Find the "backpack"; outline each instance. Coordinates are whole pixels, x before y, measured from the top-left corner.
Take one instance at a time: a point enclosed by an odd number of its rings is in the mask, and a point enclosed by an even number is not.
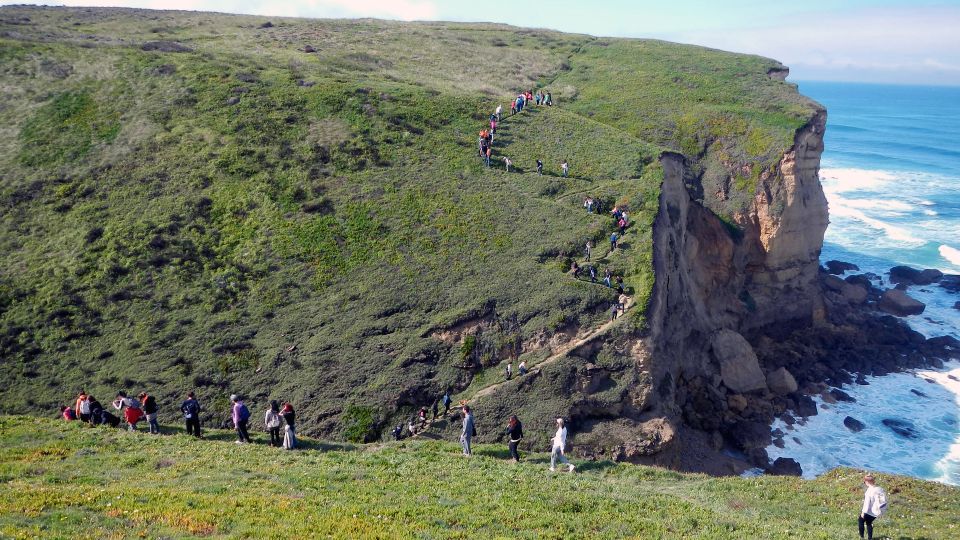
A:
[[[245,404],[240,404],[239,414],[239,418],[241,421],[245,421],[249,420],[250,416],[250,413],[248,409]]]
[[[878,515],[876,517],[878,518],[886,514],[888,507],[888,502],[887,497],[885,492],[882,488],[878,488],[877,496],[880,503]]]
[[[197,416],[199,412],[199,403],[195,400],[190,400],[184,405],[185,413],[186,418],[193,418]]]

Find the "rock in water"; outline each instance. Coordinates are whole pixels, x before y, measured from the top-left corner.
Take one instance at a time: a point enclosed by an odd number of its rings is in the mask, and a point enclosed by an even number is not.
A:
[[[925,269],[920,272],[918,277],[918,281],[915,281],[916,284],[921,285],[928,285],[939,281],[945,276],[941,271],[934,269]]]
[[[844,426],[848,428],[851,432],[857,433],[861,431],[866,427],[864,423],[850,416],[846,416],[843,421]]]
[[[949,292],[954,293],[960,292],[960,275],[944,275],[939,282],[939,286],[945,289]]]
[[[920,397],[926,398],[930,396],[921,391],[915,389],[911,389],[910,392]]]
[[[766,379],[761,369],[756,355],[752,348],[743,336],[736,332],[724,329],[717,333],[712,340],[712,347],[713,353],[720,365],[720,373],[724,386],[737,393],[744,393],[757,390],[766,390]]]
[[[842,261],[834,260],[830,260],[825,263],[828,273],[836,275],[841,275],[848,271],[858,271],[860,270],[858,266],[854,264]]]
[[[895,433],[907,439],[918,439],[919,435],[916,431],[914,425],[908,421],[897,419],[883,419],[882,424],[890,429]]]
[[[831,389],[829,393],[837,402],[856,402],[855,398],[854,398],[845,392],[839,389]]]
[[[891,289],[884,292],[878,305],[881,310],[894,315],[902,317],[921,314],[925,309],[925,304],[907,295],[904,291],[896,289]]]
[[[776,459],[770,467],[768,467],[767,472],[772,475],[789,476],[802,476],[802,468],[798,462],[791,458],[785,458],[781,457]]]
[[[890,269],[890,280],[894,283],[901,283],[917,285],[928,285],[940,281],[945,276],[941,271],[934,269],[929,269],[919,270],[906,266],[896,266]]]
[[[868,294],[868,290],[860,285],[856,284],[845,283],[845,284],[840,291],[845,300],[852,304],[862,304],[867,300]]]
[[[769,373],[766,378],[767,385],[771,391],[779,395],[784,396],[797,391],[798,385],[792,374],[785,367],[782,367]]]
[[[816,402],[808,395],[801,395],[797,400],[795,412],[798,417],[805,417],[814,416],[818,414]]]

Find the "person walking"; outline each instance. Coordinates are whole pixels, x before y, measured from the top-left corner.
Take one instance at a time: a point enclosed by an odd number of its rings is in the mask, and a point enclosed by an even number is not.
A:
[[[526,375],[528,372],[527,366],[525,360],[522,360],[518,366],[518,371],[519,375]]]
[[[522,426],[516,415],[512,415],[509,417],[507,433],[509,441],[508,447],[511,458],[517,463],[520,461],[520,456],[517,447],[523,437]]]
[[[552,96],[550,92],[547,92],[545,100],[546,105],[548,106],[552,106]]]
[[[595,283],[597,274],[596,275],[596,270],[595,266],[591,265],[588,267],[588,271],[591,283]]]
[[[510,173],[510,168],[512,164],[512,160],[508,157],[504,155],[503,159],[505,166],[506,172]]]
[[[858,521],[858,525],[859,537],[863,540],[865,529],[867,534],[866,539],[872,540],[873,536],[873,523],[878,518],[886,511],[887,500],[885,491],[880,487],[876,485],[874,476],[871,473],[864,476],[863,482],[867,487],[864,495],[864,499]]]
[[[439,401],[438,399],[434,399],[431,407],[432,411],[432,421],[436,421],[437,417],[438,417],[439,405]]]
[[[148,422],[149,429],[149,433],[154,434],[159,434],[160,432],[158,421],[158,407],[154,396],[149,395],[145,392],[141,392],[138,397],[143,406],[143,411]]]
[[[501,121],[502,108],[502,104],[498,104],[498,105],[495,110],[495,115],[498,123],[499,122]]]
[[[614,251],[617,247],[618,236],[616,232],[612,232],[610,238],[610,252]]]
[[[445,391],[445,392],[442,398],[442,403],[444,407],[444,417],[448,414],[452,401],[449,389]]]
[[[270,445],[276,447],[280,447],[283,441],[280,435],[281,420],[279,412],[280,411],[279,404],[276,400],[272,400],[268,408],[265,413],[264,422],[266,428],[270,435]]]
[[[124,391],[120,391],[112,404],[115,409],[122,412],[127,423],[129,431],[136,431],[138,422],[142,419],[143,415],[140,402],[135,399],[128,397]]]
[[[625,291],[624,285],[624,281],[622,276],[618,276],[616,279],[617,284],[617,288],[618,294],[623,294]]]
[[[234,394],[229,397],[232,404],[232,418],[238,437],[236,444],[251,443],[247,427],[249,422],[250,414],[249,410],[238,395]]]
[[[289,402],[285,402],[280,414],[286,424],[283,442],[283,447],[288,450],[296,449],[297,444],[295,425],[295,412],[292,406]]]
[[[554,473],[557,460],[568,465],[568,472],[572,473],[576,467],[568,461],[564,454],[565,450],[567,435],[567,429],[562,418],[556,418],[557,430],[554,436],[552,443],[551,460],[550,471]]]
[[[462,446],[464,456],[472,456],[471,445],[471,439],[476,433],[474,418],[469,405],[464,404],[462,410],[464,415],[460,439]]]
[[[509,381],[512,377],[512,360],[508,360],[508,362],[505,369],[505,379]]]
[[[589,262],[591,259],[592,250],[593,246],[591,241],[588,240],[585,245],[585,250],[586,260]]]
[[[76,418],[83,422],[90,422],[91,414],[89,396],[82,389],[77,398],[74,410]]]
[[[536,162],[537,173],[539,177],[543,175],[543,164],[542,160],[538,159]]]
[[[491,157],[492,153],[492,149],[490,145],[486,147],[485,159],[485,163],[488,168],[490,167]]]
[[[397,441],[401,440],[402,436],[403,430],[402,424],[398,424],[391,432],[395,440],[396,441]]]
[[[618,298],[618,302],[621,314],[625,313],[626,308],[629,301],[629,297],[625,293],[621,293]]]
[[[612,288],[612,273],[610,269],[606,267],[605,271],[604,282],[605,284],[608,288]]]
[[[421,407],[418,413],[418,419],[420,423],[420,431],[422,431],[426,428],[427,420],[427,411],[426,407]]]
[[[201,434],[199,414],[201,409],[199,403],[196,399],[193,391],[187,393],[187,398],[182,402],[180,410],[183,413],[186,426],[186,431],[187,435],[192,435],[200,439]]]
[[[561,165],[562,174],[563,178],[568,176],[569,167],[568,162],[564,160]]]

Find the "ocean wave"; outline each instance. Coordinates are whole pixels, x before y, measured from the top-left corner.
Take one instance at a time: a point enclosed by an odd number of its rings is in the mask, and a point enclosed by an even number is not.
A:
[[[825,190],[829,187],[832,192],[838,193],[870,189],[874,190],[896,180],[896,176],[893,172],[882,170],[875,170],[851,168],[823,168],[820,172],[821,180],[824,185]]]
[[[924,245],[927,241],[916,236],[907,229],[881,220],[870,216],[861,210],[844,204],[840,201],[846,201],[838,197],[833,197],[830,201],[829,209],[831,218],[846,218],[858,221],[872,228],[883,232],[886,237],[898,243],[908,245],[899,247],[918,247]]]
[[[959,250],[947,245],[940,245],[938,249],[939,252],[942,257],[951,263],[955,265],[960,265],[960,250]]]

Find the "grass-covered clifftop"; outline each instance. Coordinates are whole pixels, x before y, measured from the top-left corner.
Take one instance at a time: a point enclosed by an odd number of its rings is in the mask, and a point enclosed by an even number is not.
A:
[[[606,288],[572,280],[564,271],[588,239],[602,247],[613,224],[579,206],[585,194],[630,206],[633,223],[620,250],[599,263],[623,275],[639,306],[633,324],[642,326],[642,309],[653,283],[650,237],[661,176],[656,156],[666,149],[687,153],[704,171],[759,171],[777,159],[815,108],[790,85],[767,75],[776,61],[654,41],[610,40],[498,25],[273,19],[215,14],[111,9],[2,7],[0,11],[0,66],[5,98],[0,107],[0,352],[5,379],[0,408],[12,412],[47,412],[83,388],[104,400],[119,390],[149,390],[159,397],[166,417],[186,390],[196,390],[213,422],[224,419],[229,393],[243,393],[255,408],[273,397],[297,402],[306,432],[377,437],[394,416],[427,403],[446,387],[465,388],[476,371],[461,369],[468,360],[493,370],[518,343],[530,355],[555,332],[597,325],[614,295]],[[476,135],[498,102],[506,108],[517,90],[540,87],[552,92],[556,105],[505,119],[494,148],[497,167],[488,171],[475,156]],[[527,415],[565,414],[576,393],[558,386],[549,400],[539,399]],[[448,328],[477,323],[483,331],[467,345],[440,337]],[[730,177],[732,201],[750,199],[750,175]],[[604,348],[600,362],[613,367],[630,364],[622,353]],[[506,175],[497,157],[510,155],[518,171]],[[577,359],[556,363],[557,372],[578,368]],[[571,179],[557,176],[563,159],[570,161]],[[547,176],[535,175],[535,159],[545,161]]]
[[[581,462],[575,475],[548,472],[548,454],[528,454],[520,465],[507,461],[505,447],[481,445],[471,459],[461,457],[455,444],[423,441],[352,447],[305,439],[305,449],[291,452],[259,445],[235,446],[230,433],[208,433],[208,440],[195,440],[184,435],[158,436],[28,417],[0,417],[0,481],[5,489],[0,501],[0,537],[13,538],[255,537],[260,538],[330,537],[339,538],[592,538],[829,539],[854,537],[862,492],[859,471],[840,469],[810,482],[791,477],[717,478],[607,462]],[[957,533],[956,510],[960,505],[960,489],[903,477],[881,475],[879,480],[890,496],[890,514],[876,522],[878,537],[906,539],[954,538]]]

